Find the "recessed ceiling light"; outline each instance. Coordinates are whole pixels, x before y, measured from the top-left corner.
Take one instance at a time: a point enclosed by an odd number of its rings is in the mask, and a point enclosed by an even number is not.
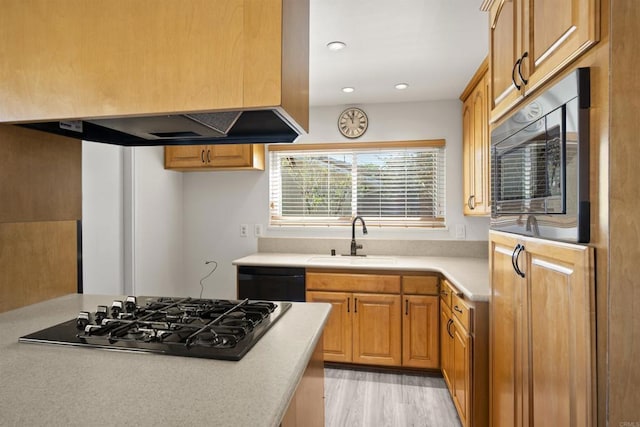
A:
[[[344,93],[350,93],[354,92],[355,89],[352,87],[343,87],[342,90]]]
[[[403,90],[408,88],[410,86],[406,83],[399,83],[395,85],[395,88],[399,90]]]
[[[330,42],[326,45],[329,50],[334,51],[338,51],[343,49],[347,46],[346,45],[344,42],[338,41],[333,41],[331,42]]]

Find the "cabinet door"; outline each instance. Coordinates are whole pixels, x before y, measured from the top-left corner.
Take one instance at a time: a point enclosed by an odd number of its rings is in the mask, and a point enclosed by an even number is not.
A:
[[[332,309],[324,330],[323,340],[324,361],[341,362],[352,362],[352,309],[353,299],[351,293],[333,292],[326,292],[308,291],[305,298],[309,302],[323,302],[332,304]]]
[[[489,203],[489,142],[487,88],[488,80],[485,75],[463,105],[463,153],[464,165],[463,169],[464,179],[464,215],[486,215],[490,212]]]
[[[224,145],[206,145],[207,157],[210,166],[217,167],[247,167],[252,165],[252,146],[249,144],[226,144]]]
[[[452,358],[453,354],[453,350],[452,346],[453,342],[453,336],[450,327],[452,320],[451,312],[448,306],[441,304],[440,309],[440,335],[441,357],[441,370],[446,383],[452,395],[453,395],[453,385],[452,381],[453,375],[453,363]]]
[[[599,39],[598,14],[599,0],[526,0],[525,4],[524,41],[521,54],[528,53],[523,62],[523,74],[529,76],[526,91],[533,90],[575,59]]]
[[[439,359],[438,336],[439,331],[438,322],[439,315],[438,308],[438,296],[430,296],[404,295],[404,312],[402,324],[402,365],[407,367],[428,368],[439,368]]]
[[[473,98],[473,91],[471,95],[463,104],[462,120],[463,122],[463,195],[464,199],[463,204],[463,211],[464,215],[471,215],[473,211],[471,203],[475,186],[474,184],[475,174],[474,149],[474,137]]]
[[[499,0],[494,2],[490,12],[490,63],[489,67],[490,73],[491,108],[492,115],[502,113],[509,109],[520,98],[520,91],[513,85],[512,74],[515,65],[521,54],[519,31],[521,8],[521,0]]]
[[[165,169],[186,169],[201,168],[206,165],[206,146],[198,145],[191,146],[165,146]]]
[[[529,365],[530,379],[529,389],[531,406],[529,415],[533,425],[593,425],[592,412],[593,383],[592,358],[594,350],[594,310],[591,306],[593,295],[593,280],[591,276],[591,248],[573,245],[556,244],[534,239],[525,241],[527,256],[526,274],[529,285],[530,352],[531,358]]]
[[[490,233],[490,279],[491,287],[490,322],[490,425],[497,427],[506,427],[521,426],[523,419],[523,397],[524,379],[522,375],[523,358],[526,354],[522,346],[526,344],[526,330],[523,323],[523,299],[526,282],[515,274],[512,264],[512,253],[519,240],[500,234]]]
[[[462,426],[467,426],[471,425],[470,415],[471,389],[470,385],[471,381],[471,337],[455,319],[450,329],[453,333],[453,342],[452,371],[453,375],[452,382],[454,404],[456,405]]]
[[[353,350],[353,363],[395,366],[401,366],[401,297],[397,295],[354,293]]]

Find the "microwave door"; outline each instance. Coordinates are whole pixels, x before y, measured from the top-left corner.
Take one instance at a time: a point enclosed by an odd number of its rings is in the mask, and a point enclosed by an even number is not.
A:
[[[492,152],[494,188],[495,216],[510,214],[524,215],[529,214],[547,214],[564,212],[565,206],[564,199],[565,187],[563,130],[564,126],[564,112],[563,106],[527,126],[494,146]]]

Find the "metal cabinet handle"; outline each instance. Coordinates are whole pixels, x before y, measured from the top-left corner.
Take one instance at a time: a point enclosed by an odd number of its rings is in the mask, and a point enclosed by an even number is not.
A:
[[[517,84],[516,80],[515,79],[515,72],[517,67],[519,67],[521,62],[522,58],[519,58],[514,65],[512,71],[512,82],[515,87],[517,90],[521,90],[521,86]]]
[[[475,196],[473,195],[468,196],[467,205],[470,210],[474,210],[475,208]],[[473,204],[472,202],[473,200]]]
[[[356,298],[354,298],[354,313],[357,313],[357,303],[358,299]]]
[[[409,307],[408,299],[405,299],[405,315],[406,315],[410,314],[408,313]]]
[[[207,163],[210,163],[211,162],[210,149],[208,149],[207,152]]]
[[[462,311],[456,304],[454,307],[454,311],[458,312],[462,314],[463,313],[463,309]]]
[[[520,253],[525,250],[525,249],[524,245],[518,244],[517,244],[512,254],[512,265],[515,271],[520,277],[524,278],[525,276],[524,272],[519,268],[518,261]]]
[[[445,290],[444,290],[440,292],[440,295],[448,296],[448,292]]]
[[[204,148],[201,152],[201,159],[202,163],[205,163],[204,152]]]
[[[447,327],[446,327],[448,335],[452,338],[454,338],[453,334],[451,333],[450,328],[451,324],[453,324],[453,320],[451,319],[449,319],[447,323]]]
[[[524,78],[523,74],[522,73],[522,64],[524,60],[524,59],[528,57],[528,52],[524,52],[524,53],[520,59],[519,58],[518,70],[518,74],[523,84],[526,85],[528,82],[528,80]]]
[[[350,298],[348,298],[347,301],[347,313],[351,312],[350,311]]]

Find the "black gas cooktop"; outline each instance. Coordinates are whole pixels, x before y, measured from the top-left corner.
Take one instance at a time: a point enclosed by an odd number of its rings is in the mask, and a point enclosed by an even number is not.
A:
[[[141,351],[180,356],[230,360],[240,360],[279,318],[291,307],[291,303],[247,300],[228,300],[162,297],[130,297],[123,301],[115,299],[110,306],[100,304],[94,312],[81,311],[77,318],[19,338],[20,342],[42,343],[77,346],[83,346],[114,350]]]

